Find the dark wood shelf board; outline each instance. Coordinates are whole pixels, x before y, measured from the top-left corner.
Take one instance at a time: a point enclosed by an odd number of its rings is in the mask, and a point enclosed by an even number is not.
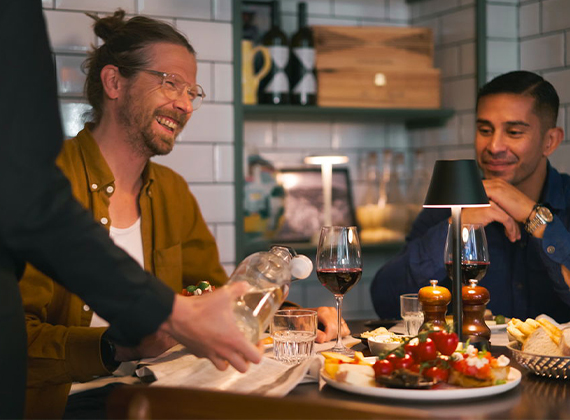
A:
[[[360,120],[383,122],[388,121],[405,121],[407,128],[419,128],[439,126],[443,125],[455,112],[451,109],[402,109],[380,108],[345,108],[329,107],[282,105],[243,105],[244,120],[265,120],[272,119],[301,121],[306,120],[330,119],[343,121]]]

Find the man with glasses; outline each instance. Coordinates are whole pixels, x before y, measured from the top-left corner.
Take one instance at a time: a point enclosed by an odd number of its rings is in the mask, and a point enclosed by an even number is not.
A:
[[[220,263],[216,244],[184,179],[173,171],[150,161],[151,156],[170,154],[178,136],[194,111],[199,108],[205,95],[202,88],[196,83],[197,67],[194,50],[185,37],[168,24],[139,15],[124,21],[124,12],[120,10],[113,15],[101,19],[95,16],[94,32],[105,43],[92,51],[84,64],[87,74],[85,92],[92,109],[92,119],[76,137],[65,142],[57,163],[71,182],[75,197],[92,212],[95,220],[108,229],[113,240],[143,266],[176,291],[204,280],[218,287],[226,282],[227,276]],[[166,336],[154,336],[135,349],[120,346],[108,339],[106,324],[79,298],[56,285],[51,279],[29,266],[20,284],[27,320],[29,359],[27,403],[27,417],[56,417],[62,415],[72,382],[85,382],[97,377],[110,375],[122,362],[155,355],[176,343]],[[322,323],[329,326],[321,340],[336,336],[336,312],[330,308],[319,308]],[[205,323],[208,319],[196,319],[196,323]]]

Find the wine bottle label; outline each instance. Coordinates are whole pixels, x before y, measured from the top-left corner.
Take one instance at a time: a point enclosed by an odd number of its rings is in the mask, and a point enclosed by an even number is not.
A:
[[[268,49],[271,55],[274,64],[277,68],[278,72],[284,70],[288,63],[289,59],[289,49],[284,46],[269,46]]]
[[[314,48],[304,47],[294,48],[293,51],[294,54],[306,70],[312,71],[315,66],[315,52]]]
[[[276,72],[273,77],[265,88],[266,93],[289,93],[289,80],[285,72],[282,70]]]
[[[300,81],[295,85],[293,89],[293,93],[298,94],[316,94],[316,88],[317,86],[314,74],[311,72],[303,75]]]

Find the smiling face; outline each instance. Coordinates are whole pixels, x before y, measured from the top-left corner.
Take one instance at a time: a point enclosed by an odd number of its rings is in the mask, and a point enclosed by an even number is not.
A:
[[[163,155],[170,153],[177,137],[189,119],[193,110],[190,100],[186,95],[181,95],[174,99],[169,99],[162,89],[162,77],[142,71],[129,81],[124,94],[119,100],[118,121],[127,132],[127,138],[136,150],[146,156]],[[197,66],[195,56],[188,51],[185,47],[173,44],[159,43],[147,46],[146,51],[149,58],[148,63],[145,69],[168,73],[176,73],[189,85],[196,85]]]
[[[549,130],[543,130],[539,118],[534,111],[534,98],[529,96],[506,93],[484,96],[479,100],[477,115],[477,130],[475,144],[478,164],[483,171],[486,178],[500,178],[520,189],[528,187],[542,187],[546,171],[546,156],[552,152],[544,146]]]

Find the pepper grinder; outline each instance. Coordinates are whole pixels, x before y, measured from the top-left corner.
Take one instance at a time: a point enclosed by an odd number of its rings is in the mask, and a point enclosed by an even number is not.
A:
[[[486,288],[478,285],[478,279],[469,279],[469,285],[462,287],[463,315],[463,326],[462,331],[464,338],[469,338],[473,344],[479,343],[482,345],[486,343],[488,349],[489,342],[491,335],[491,331],[484,321],[484,315],[487,303],[490,301],[490,294]]]
[[[430,280],[430,286],[427,286],[420,289],[419,294],[419,299],[422,305],[422,309],[424,314],[424,322],[421,327],[420,331],[429,329],[437,331],[441,330],[445,330],[446,325],[446,321],[445,317],[447,312],[447,307],[451,300],[451,294],[447,288],[438,285],[438,280]]]

